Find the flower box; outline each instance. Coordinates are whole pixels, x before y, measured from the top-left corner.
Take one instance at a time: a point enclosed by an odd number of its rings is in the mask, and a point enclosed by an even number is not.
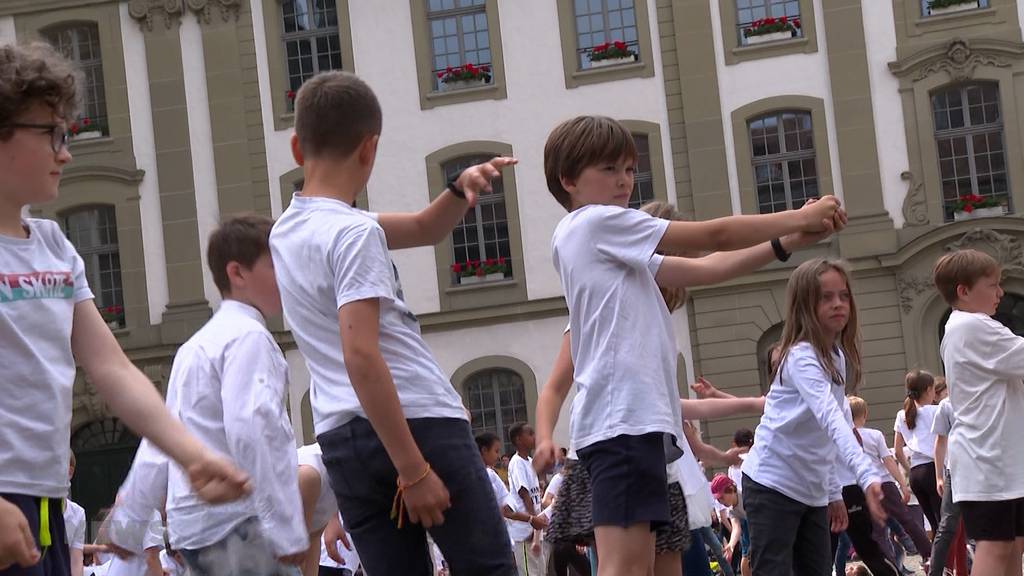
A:
[[[467,285],[479,283],[484,281],[485,277],[483,276],[462,276],[459,281],[459,285]]]
[[[978,8],[979,4],[978,0],[968,0],[968,1],[940,7],[929,7],[929,15],[934,16],[944,15],[966,11]]]
[[[610,58],[591,61],[589,66],[592,68],[599,68],[632,63],[636,62],[635,55],[631,55],[629,56],[614,58]]]
[[[461,66],[453,67],[449,66],[445,70],[437,71],[436,76],[439,82],[439,90],[444,91],[451,91],[479,87],[491,83],[491,67],[488,65],[477,66],[472,63],[467,63]]]
[[[69,139],[72,141],[78,141],[96,139],[103,137],[103,133],[98,130],[91,130],[89,131],[79,132],[76,134],[71,135]]]
[[[1003,206],[993,206],[995,207],[976,208],[969,212],[967,211],[958,211],[954,212],[954,221],[962,221],[980,218],[1003,216],[1005,214]]]
[[[445,91],[452,91],[478,87],[487,85],[487,80],[482,77],[481,78],[462,80],[452,80],[441,84],[442,90]]]
[[[497,281],[504,280],[505,276],[504,272],[497,272],[495,273],[490,273],[485,275],[485,281]]]
[[[791,39],[793,36],[792,31],[785,30],[787,31],[774,32],[765,34],[752,35],[746,37],[746,45],[754,45]]]

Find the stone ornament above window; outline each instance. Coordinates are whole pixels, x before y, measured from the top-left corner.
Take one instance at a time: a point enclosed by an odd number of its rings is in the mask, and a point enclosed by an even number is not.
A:
[[[180,24],[180,20],[186,9],[195,14],[201,23],[210,23],[212,9],[218,8],[222,18],[226,23],[231,17],[238,18],[242,0],[129,0],[128,7],[130,16],[136,20],[148,30],[152,30],[154,16],[161,16],[167,29]]]
[[[1006,68],[1011,65],[1010,60],[1024,58],[1024,43],[990,39],[970,39],[957,38],[945,44],[925,49],[903,59],[888,64],[890,71],[898,77],[911,76],[915,82],[940,72],[947,72],[952,81],[960,82],[972,79],[976,68],[982,66]]]

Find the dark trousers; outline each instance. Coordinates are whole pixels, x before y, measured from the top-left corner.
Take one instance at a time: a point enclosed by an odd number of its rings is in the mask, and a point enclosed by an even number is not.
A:
[[[552,554],[554,569],[554,575],[559,576],[591,576],[590,563],[585,554],[580,554],[575,544],[571,543],[561,542],[553,545]],[[571,566],[573,572],[568,572]]]
[[[875,528],[874,523],[867,508],[865,495],[860,487],[855,485],[843,487],[843,498],[847,509],[848,521],[847,533],[858,555],[874,576],[899,576],[900,572],[895,565],[895,560],[888,556],[874,535]]]
[[[940,519],[942,498],[938,495],[936,484],[936,471],[934,462],[920,464],[912,468],[910,472],[910,485],[912,492],[916,495],[924,514],[933,530],[937,529]]]
[[[929,576],[942,576],[944,568],[946,567],[950,550],[956,539],[956,534],[961,522],[960,506],[953,501],[952,495],[951,476],[946,470],[939,525],[936,527],[933,545],[933,553],[930,567]]]
[[[4,499],[18,507],[26,517],[36,545],[41,550],[41,559],[36,565],[26,568],[16,565],[0,570],[0,576],[70,576],[70,558],[62,507],[62,500],[58,498],[49,499],[48,505],[49,509],[48,520],[52,544],[44,548],[40,546],[40,512],[41,498],[32,496],[5,493],[0,495]]]
[[[884,482],[882,486],[884,497],[882,504],[887,514],[899,524],[910,537],[923,560],[927,561],[932,556],[932,544],[929,540],[922,525],[915,521],[908,508],[903,502],[902,495],[897,485],[892,482]]]
[[[748,520],[751,541],[750,558],[752,573],[758,576],[820,576],[829,574],[832,566],[830,539],[826,507],[815,507],[806,505],[754,481],[748,475],[743,475],[743,498]]]
[[[696,530],[691,530],[691,542],[689,547],[685,552],[683,556],[683,574],[686,576],[712,576],[709,562],[709,558],[701,529]]]
[[[390,517],[396,487],[397,473],[378,436],[367,419],[357,418],[317,437],[323,451],[323,459],[347,529],[351,534],[365,571],[372,575],[430,576],[433,572],[424,527],[406,520],[401,529]],[[448,418],[423,418],[407,420],[414,439],[428,463],[445,485],[450,495],[451,508],[444,512],[444,524],[429,529],[430,535],[439,547],[453,574],[468,576],[503,576],[517,574],[508,534],[495,502],[493,492],[468,423],[464,420]]]

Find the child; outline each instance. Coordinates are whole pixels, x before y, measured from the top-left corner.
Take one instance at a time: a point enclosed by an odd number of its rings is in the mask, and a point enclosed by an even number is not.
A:
[[[460,398],[424,343],[415,315],[406,306],[388,249],[432,245],[448,235],[480,194],[491,190],[490,180],[500,175],[500,168],[516,163],[512,158],[498,158],[466,169],[421,213],[371,215],[350,206],[370,178],[382,125],[381,109],[372,89],[353,74],[332,71],[309,79],[297,93],[292,154],[304,171],[304,185],[274,227],[271,242],[286,318],[311,372],[311,397],[316,432],[340,507],[368,574],[429,575],[431,568],[424,528],[430,531],[454,574],[504,575],[516,572],[509,543]]]
[[[744,460],[754,442],[754,432],[746,428],[742,428],[735,431],[732,443],[732,447],[740,452],[740,458]],[[742,476],[741,465],[733,465],[728,468],[727,473],[728,477],[732,480],[738,491],[742,493]]]
[[[922,525],[915,521],[906,505],[910,497],[910,490],[898,465],[887,446],[885,438],[881,431],[864,427],[868,417],[868,406],[866,401],[857,396],[849,396],[848,399],[855,429],[861,440],[863,448],[876,472],[882,480],[883,506],[891,521],[896,521],[911,538],[915,548],[925,562],[931,557],[931,545]]]
[[[933,375],[923,370],[913,370],[906,375],[905,382],[907,395],[904,401],[904,408],[898,412],[894,425],[895,436],[894,443],[897,460],[909,471],[910,485],[930,526],[937,527],[941,504],[941,498],[937,493],[935,484],[936,470],[934,459],[935,437],[931,430],[936,410],[934,404],[935,392]],[[910,454],[908,459],[905,448],[909,449]]]
[[[937,406],[948,397],[948,390],[946,380],[943,376],[934,376],[935,386],[935,393],[934,404]]]
[[[316,576],[322,563],[323,549],[320,543],[325,530],[331,521],[338,518],[338,508],[336,499],[331,489],[329,476],[323,461],[322,451],[318,443],[301,446],[297,451],[298,473],[298,484],[302,502],[306,526],[309,536],[310,546],[302,567],[303,576]]]
[[[1019,449],[1024,432],[1024,340],[992,318],[1003,295],[1000,285],[1001,267],[990,255],[974,250],[950,252],[940,258],[934,269],[935,284],[945,301],[953,307],[940,348],[950,392],[949,397],[955,420],[949,439],[948,461],[953,481],[953,500],[960,505],[967,536],[978,541],[972,574],[983,576],[1010,574],[1020,570],[1021,554],[1019,547],[1024,545],[1024,462]]]
[[[84,550],[87,518],[84,509],[68,497],[64,502],[64,508],[63,513],[66,530],[69,553],[71,572],[71,576],[82,576],[84,564]],[[70,455],[68,474],[69,480],[73,479],[76,466],[76,459],[73,450]]]
[[[0,342],[0,365],[5,366],[0,386],[0,531],[0,575],[12,564],[27,568],[41,562],[37,574],[68,574],[65,528],[59,500],[68,494],[67,472],[71,415],[71,397],[77,361],[112,413],[141,435],[150,438],[188,471],[189,479],[202,497],[216,501],[238,498],[245,492],[246,477],[225,460],[210,453],[169,414],[151,381],[128,360],[99,313],[86,280],[84,263],[55,221],[21,217],[25,207],[56,199],[62,171],[72,159],[67,147],[67,123],[75,118],[80,77],[70,63],[44,44],[0,46]]]
[[[475,439],[482,461],[486,469],[489,481],[498,507],[503,510],[506,508],[506,502],[509,494],[506,482],[501,479],[494,469],[501,456],[502,443],[498,436],[490,432],[484,432],[477,435]]]
[[[209,238],[207,263],[224,300],[209,322],[180,347],[173,362],[168,388],[171,405],[188,428],[220,452],[229,455],[251,474],[254,486],[253,497],[228,505],[213,507],[198,501],[177,467],[169,468],[166,510],[171,547],[181,552],[192,571],[201,574],[269,576],[294,572],[281,565],[300,565],[310,544],[298,488],[295,442],[284,406],[288,370],[285,358],[265,324],[265,318],[280,314],[280,300],[269,248],[269,235],[273,222],[268,218],[254,215],[236,217],[223,223]]]
[[[823,234],[833,229],[838,203],[832,196],[795,211],[767,215],[730,217],[709,222],[673,222],[626,208],[633,188],[633,173],[637,155],[631,133],[614,119],[582,115],[557,126],[549,136],[545,148],[545,174],[549,190],[569,214],[557,225],[552,242],[553,257],[568,303],[571,329],[563,348],[570,348],[577,393],[573,401],[571,436],[582,465],[588,469],[593,489],[593,515],[601,575],[646,574],[652,567],[653,527],[670,521],[665,456],[677,457],[682,436],[676,377],[677,349],[669,313],[657,287],[681,287],[719,282],[766,265],[773,257],[788,258],[787,247],[778,238],[769,245],[768,239],[802,231]],[[568,390],[544,388],[538,403],[539,468],[554,460],[555,449],[551,437],[557,415]],[[764,242],[760,247],[696,259],[657,255],[656,251],[672,253],[743,249]]]
[[[781,347],[781,359],[768,394],[765,413],[755,433],[757,440],[743,465],[744,501],[751,533],[751,565],[754,575],[769,576],[793,573],[797,576],[827,574],[831,566],[829,524],[836,533],[846,528],[846,509],[838,476],[837,457],[853,471],[868,508],[876,523],[883,520],[880,479],[858,442],[844,412],[847,374],[855,385],[861,381],[859,324],[846,270],[839,262],[816,258],[800,265],[790,276],[787,289],[787,313]]]
[[[509,534],[513,542],[513,550],[520,576],[543,573],[547,562],[539,545],[539,534],[535,534],[547,525],[547,519],[542,513],[539,479],[532,465],[530,454],[535,446],[535,436],[532,427],[521,422],[512,425],[509,429],[509,439],[516,449],[516,453],[511,458],[508,471],[509,481],[509,493],[508,502],[513,512],[529,515],[528,521],[507,520]]]
[[[946,457],[948,437],[954,425],[953,411],[948,396],[938,403],[935,417],[932,424],[932,432],[935,436],[936,488],[942,499],[939,523],[935,530],[933,545],[934,554],[929,567],[929,576],[942,576],[949,558],[955,558],[965,552],[962,546],[956,551],[958,536],[962,538],[961,529],[961,516],[959,504],[953,501],[949,470]],[[951,549],[955,550],[955,554],[950,554]]]
[[[727,560],[731,561],[734,553],[738,545],[741,552],[741,573],[745,576],[749,576],[750,572],[749,552],[750,546],[750,533],[746,512],[743,506],[742,499],[738,486],[728,475],[718,474],[712,479],[711,486],[712,494],[719,503],[728,509],[728,515],[732,522],[732,528],[729,541],[725,547],[725,553]]]

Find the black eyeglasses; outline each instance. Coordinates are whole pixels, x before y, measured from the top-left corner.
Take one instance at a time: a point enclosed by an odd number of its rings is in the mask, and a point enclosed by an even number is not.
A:
[[[22,123],[14,123],[9,126],[16,128],[47,130],[50,134],[51,142],[51,148],[55,154],[59,153],[68,143],[68,136],[65,126],[58,124],[44,124]]]

